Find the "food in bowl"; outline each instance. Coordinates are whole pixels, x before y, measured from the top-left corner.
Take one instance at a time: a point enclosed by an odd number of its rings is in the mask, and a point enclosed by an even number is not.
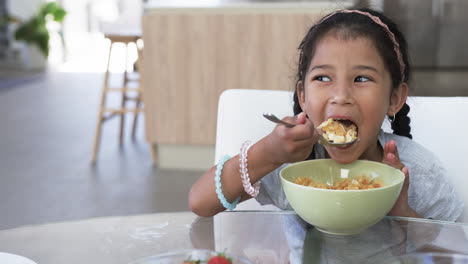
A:
[[[357,138],[357,127],[353,122],[349,120],[337,119],[329,118],[318,126],[318,128],[324,131],[323,136],[325,139],[332,143],[347,143],[352,141]]]
[[[301,185],[317,188],[336,190],[358,190],[373,189],[383,187],[382,179],[376,178],[373,179],[364,175],[351,179],[347,178],[339,180],[337,180],[332,183],[315,182],[313,178],[305,177],[297,177],[294,181],[294,183]]]
[[[280,173],[280,178],[283,189],[290,205],[299,216],[307,222],[323,232],[334,234],[353,234],[361,232],[378,222],[391,210],[401,191],[405,175],[399,170],[382,163],[369,161],[359,160],[349,164],[340,164],[330,159],[317,159],[291,164],[283,168]],[[317,188],[296,184],[295,179],[299,177],[308,177],[317,182],[325,183],[332,180],[337,181],[345,178],[352,179],[357,178],[362,175],[366,175],[370,179],[379,179],[383,186],[379,188],[358,190],[338,190]]]

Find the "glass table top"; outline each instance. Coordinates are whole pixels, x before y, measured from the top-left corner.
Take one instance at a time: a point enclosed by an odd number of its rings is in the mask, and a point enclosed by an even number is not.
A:
[[[393,261],[395,257],[418,253],[432,252],[468,255],[468,224],[409,218],[387,217],[375,225],[360,234],[344,236],[325,234],[302,221],[293,211],[234,211],[221,213],[211,218],[201,218],[190,212],[169,213],[116,217],[108,217],[42,225],[21,227],[16,229],[0,230],[0,251],[24,256],[38,263],[129,263],[138,259],[183,249],[209,249],[247,257],[254,263],[401,263]]]
[[[265,263],[271,259],[277,259],[281,263],[335,263],[391,263],[395,257],[422,252],[438,252],[468,254],[467,224],[423,219],[392,217],[386,217],[375,225],[361,233],[354,235],[332,235],[321,232],[303,221],[293,212],[245,212],[241,213],[233,212],[226,212],[218,215],[215,221],[215,243],[217,251],[227,247],[234,253],[246,256],[259,261],[258,263]]]

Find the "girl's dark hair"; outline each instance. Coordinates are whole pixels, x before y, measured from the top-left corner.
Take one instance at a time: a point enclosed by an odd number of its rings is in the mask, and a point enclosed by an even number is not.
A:
[[[404,80],[401,73],[400,64],[394,49],[394,45],[387,32],[378,24],[365,15],[357,13],[337,13],[319,22],[310,28],[308,32],[298,47],[299,55],[298,68],[296,78],[296,88],[299,82],[304,83],[306,74],[310,66],[310,63],[314,55],[317,44],[328,32],[335,30],[346,38],[359,37],[367,37],[371,39],[382,57],[386,68],[390,72],[392,84],[392,89],[396,89],[403,82],[409,82],[411,71],[409,61],[407,43],[403,35],[398,29],[395,23],[379,12],[368,9],[358,9],[359,11],[366,12],[379,18],[383,23],[387,25],[390,31],[394,34],[400,50],[404,65]],[[407,115],[411,108],[405,103],[401,110],[393,117],[389,117],[392,123],[392,129],[394,134],[405,136],[411,139],[410,119]],[[297,91],[295,88],[293,109],[295,115],[302,112],[298,98]]]

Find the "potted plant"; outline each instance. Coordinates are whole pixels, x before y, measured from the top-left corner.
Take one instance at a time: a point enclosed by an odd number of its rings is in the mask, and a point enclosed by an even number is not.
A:
[[[31,60],[42,58],[37,58],[37,54],[33,54],[35,50],[40,52],[40,56],[42,56],[43,64],[42,68],[45,66],[47,58],[49,54],[49,44],[50,34],[47,25],[47,21],[54,21],[62,23],[66,15],[66,11],[58,4],[54,2],[48,2],[41,5],[37,13],[27,20],[23,21],[18,18],[11,16],[6,17],[6,22],[17,24],[16,30],[14,32],[14,38],[18,41],[22,41],[29,45],[29,54],[26,56]],[[33,63],[31,64],[37,64],[27,68],[41,68],[41,63]]]

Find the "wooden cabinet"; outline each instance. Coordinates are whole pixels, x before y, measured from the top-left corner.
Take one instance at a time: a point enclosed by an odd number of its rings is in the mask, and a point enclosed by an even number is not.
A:
[[[302,8],[298,7],[294,9],[273,8],[269,9],[230,8],[220,9],[153,9],[146,12],[143,18],[144,62],[142,83],[144,95],[147,140],[152,143],[167,144],[211,145],[215,143],[217,108],[219,95],[225,90],[234,88],[257,89],[294,90],[295,69],[297,64],[297,48],[303,36],[316,19],[329,11]]]

